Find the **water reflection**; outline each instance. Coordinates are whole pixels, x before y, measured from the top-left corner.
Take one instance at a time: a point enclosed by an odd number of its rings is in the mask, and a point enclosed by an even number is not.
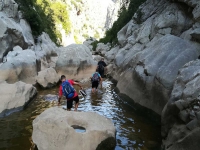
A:
[[[117,131],[116,136],[117,145],[115,150],[152,150],[158,150],[161,141],[160,134],[160,125],[149,119],[144,115],[137,114],[134,107],[121,98],[114,92],[112,82],[108,81],[103,81],[103,88],[99,88],[96,94],[91,94],[91,89],[89,86],[86,90],[87,96],[84,98],[80,96],[80,104],[77,111],[94,111],[101,115],[111,119],[115,126]],[[46,109],[53,106],[55,103],[44,101],[43,97],[48,94],[57,94],[57,88],[49,90],[43,90],[39,92],[37,99],[30,104],[28,108],[23,111],[15,113],[5,118],[0,118],[0,149],[13,150],[29,150],[32,143],[31,139],[32,131],[32,120],[38,115]],[[65,99],[63,100],[61,105],[66,105]]]

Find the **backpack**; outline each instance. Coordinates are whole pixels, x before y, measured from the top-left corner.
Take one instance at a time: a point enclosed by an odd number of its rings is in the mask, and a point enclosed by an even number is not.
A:
[[[97,72],[95,74],[94,72],[92,79],[92,83],[94,81],[98,81],[99,83],[99,76]]]
[[[67,81],[67,80],[63,82],[62,85],[62,91],[64,96],[68,99],[73,98],[75,91],[75,90],[71,84]]]
[[[104,67],[103,64],[99,64],[98,67],[99,72],[103,72],[104,71]]]

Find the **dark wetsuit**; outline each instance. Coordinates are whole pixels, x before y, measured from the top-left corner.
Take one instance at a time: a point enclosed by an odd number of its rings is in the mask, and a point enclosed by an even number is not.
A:
[[[104,78],[104,71],[105,69],[103,68],[107,66],[105,62],[101,60],[101,61],[98,62],[98,71],[102,78]]]

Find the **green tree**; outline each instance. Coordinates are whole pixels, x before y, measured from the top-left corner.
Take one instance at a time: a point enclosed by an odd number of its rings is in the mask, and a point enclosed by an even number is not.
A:
[[[60,38],[61,40],[61,35],[58,29],[56,29],[56,25],[58,24],[62,24],[63,27],[67,34],[68,32],[69,34],[71,26],[70,24],[69,15],[66,8],[67,8],[67,5],[61,2],[57,2],[49,0],[14,0],[19,4],[19,8],[23,13],[24,18],[28,21],[31,27],[34,37],[36,37],[40,35],[43,31],[49,34],[50,38],[56,43],[59,44]]]
[[[123,27],[131,20],[134,14],[137,10],[140,5],[147,0],[123,0],[121,8],[118,13],[118,18],[113,24],[112,28],[106,31],[105,37],[99,40],[99,42],[106,43],[110,42],[113,45],[117,43],[118,42],[117,38],[117,34],[122,28]],[[142,15],[141,13],[140,15]]]

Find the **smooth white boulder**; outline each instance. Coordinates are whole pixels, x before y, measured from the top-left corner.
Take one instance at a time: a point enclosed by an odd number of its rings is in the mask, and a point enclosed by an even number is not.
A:
[[[46,110],[38,116],[33,121],[33,132],[32,137],[33,141],[37,146],[39,150],[76,150],[80,149],[81,150],[85,150],[106,149],[114,149],[115,145],[115,134],[116,130],[111,120],[108,119],[94,112],[82,112],[66,111],[61,108],[53,107]],[[86,131],[82,133],[80,132],[76,132],[74,128],[71,126],[76,125],[86,129]]]
[[[54,86],[58,83],[59,79],[59,77],[56,71],[54,71],[56,70],[52,68],[48,68],[46,69],[39,72],[38,71],[38,75],[36,79],[38,84],[42,87],[45,88],[50,88]]]
[[[97,65],[97,62],[94,61],[92,55],[89,48],[86,46],[82,44],[72,44],[66,47],[62,48],[59,54],[58,59],[56,63],[56,67],[55,68],[58,74],[61,75],[63,74],[66,75],[67,79],[70,79],[81,80],[85,78],[91,77],[92,73],[94,73]]]
[[[26,84],[20,81],[13,84],[9,84],[5,82],[1,82],[0,85],[0,96],[1,94],[0,103],[0,117],[2,117],[8,115],[13,112],[17,111],[22,110],[25,105],[37,94],[37,91],[35,87],[34,87],[30,84]]]
[[[19,46],[18,49],[19,50],[9,52],[9,53],[6,58],[5,62],[0,65],[0,81],[6,81],[9,83],[14,83],[18,81],[22,81],[26,83],[35,84],[36,82],[36,78],[38,70],[37,65],[37,61],[36,57],[35,52],[29,49],[25,50],[20,50]]]

